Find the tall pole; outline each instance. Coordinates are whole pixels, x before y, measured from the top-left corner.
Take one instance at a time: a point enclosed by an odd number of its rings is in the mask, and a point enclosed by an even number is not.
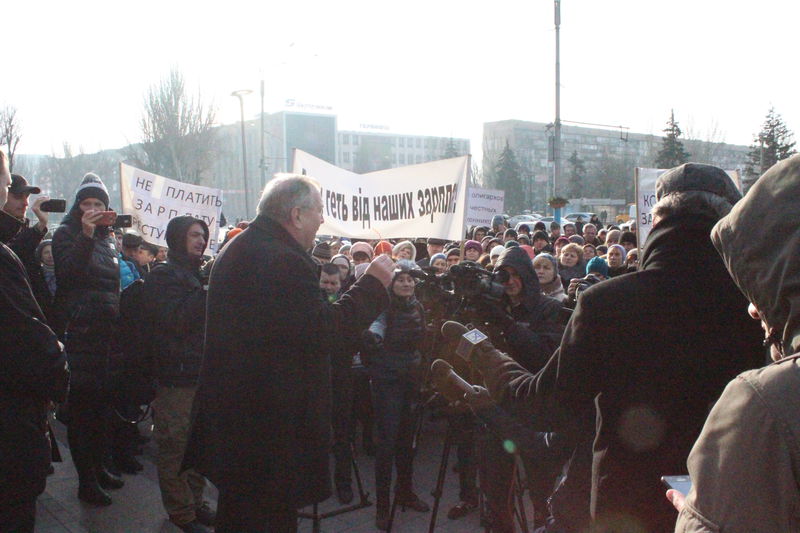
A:
[[[231,94],[239,99],[240,107],[241,126],[242,148],[243,178],[245,210],[246,219],[250,219],[249,211],[250,205],[248,185],[247,168],[246,143],[245,126],[243,102],[243,96],[250,94],[252,90],[239,90],[234,92]]]
[[[264,110],[265,88],[264,80],[262,79],[260,83],[261,108],[260,121],[260,155],[261,187],[263,188],[266,184],[266,180],[267,168],[265,156],[265,121]]]
[[[560,95],[560,0],[554,0],[555,8],[555,36],[556,40],[555,49],[555,111],[553,156],[554,158],[553,195],[558,197],[558,187],[560,183],[561,169],[560,153],[561,143]]]

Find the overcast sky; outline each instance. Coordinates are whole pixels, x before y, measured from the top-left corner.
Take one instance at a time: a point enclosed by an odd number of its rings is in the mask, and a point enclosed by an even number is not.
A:
[[[29,0],[6,3],[3,8],[3,73],[0,104],[16,105],[24,129],[19,153],[60,153],[64,140],[88,152],[138,141],[143,94],[175,65],[185,74],[189,86],[216,104],[220,123],[237,122],[240,110],[230,91],[250,88],[255,92],[246,99],[246,116],[254,116],[259,109],[258,83],[263,76],[267,85],[266,111],[278,111],[286,98],[333,107],[342,129],[365,123],[385,125],[397,133],[470,137],[474,154],[479,155],[483,122],[512,118],[548,122],[554,117],[554,37],[552,0],[472,2],[439,0],[373,1],[182,1],[172,0],[44,2]],[[715,125],[727,143],[750,144],[772,104],[795,132],[800,126],[800,102],[796,80],[798,3],[785,1],[734,2],[719,0],[563,0],[561,39],[562,119],[625,126],[636,132],[660,133],[672,107],[683,129],[704,138]]]

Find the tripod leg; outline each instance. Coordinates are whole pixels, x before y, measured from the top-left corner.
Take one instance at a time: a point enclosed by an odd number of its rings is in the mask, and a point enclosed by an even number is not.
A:
[[[370,505],[369,498],[369,493],[364,491],[364,489],[354,451],[354,445],[351,441],[350,445],[353,452],[352,455],[352,464],[353,472],[360,498],[361,504],[365,506]]]
[[[451,445],[452,441],[452,427],[449,425],[444,439],[442,455],[440,462],[436,486],[434,490],[431,494],[434,496],[434,500],[431,519],[429,526],[429,533],[433,533],[436,525],[438,510],[443,492],[443,488],[447,471]]]

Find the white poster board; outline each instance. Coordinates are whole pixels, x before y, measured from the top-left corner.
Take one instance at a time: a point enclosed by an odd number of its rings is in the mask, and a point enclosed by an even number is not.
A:
[[[321,185],[324,222],[318,230],[318,234],[367,239],[380,239],[410,237],[432,237],[451,240],[463,239],[465,203],[471,156],[465,156],[362,174],[357,174],[340,168],[295,148],[293,156],[293,173],[308,175]]]
[[[504,214],[504,199],[505,191],[473,187],[469,187],[468,190],[465,224],[467,227],[472,226],[491,226],[491,221],[494,215],[500,214]]]
[[[636,196],[637,218],[636,222],[637,226],[637,234],[639,246],[643,248],[646,241],[647,237],[652,229],[652,209],[656,202],[656,183],[659,176],[670,169],[662,169],[642,168],[636,167],[634,174]],[[741,177],[738,170],[730,170],[726,171],[740,192],[742,189]]]
[[[161,246],[167,247],[165,236],[167,225],[171,219],[177,216],[188,215],[201,219],[209,226],[210,236],[209,249],[217,250],[218,229],[222,202],[222,190],[196,185],[184,183],[148,172],[120,162],[120,172],[122,199],[122,210],[124,214],[132,215],[133,228],[141,234],[145,241]]]

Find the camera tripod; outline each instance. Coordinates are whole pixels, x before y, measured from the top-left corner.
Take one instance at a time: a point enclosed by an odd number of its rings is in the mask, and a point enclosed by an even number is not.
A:
[[[319,533],[321,530],[320,525],[322,520],[328,518],[365,508],[371,506],[372,502],[369,499],[370,494],[364,490],[364,488],[355,456],[354,444],[351,441],[350,446],[352,455],[351,464],[358,491],[359,501],[356,503],[338,508],[324,513],[319,513],[318,504],[313,504],[311,513],[306,513],[302,512],[298,513],[298,518],[307,518],[312,520],[312,533]]]

